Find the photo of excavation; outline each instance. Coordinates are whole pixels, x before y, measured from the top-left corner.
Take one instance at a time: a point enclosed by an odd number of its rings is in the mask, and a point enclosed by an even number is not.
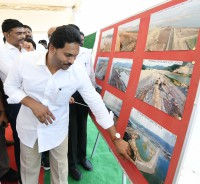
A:
[[[145,51],[158,51],[179,50],[195,50],[200,26],[200,0],[190,0],[161,11],[151,15],[150,23]]]
[[[172,155],[176,141],[177,137],[173,134],[164,128],[135,109],[133,108],[130,115],[129,120],[123,139],[129,143],[131,150],[131,157],[135,164],[138,169],[142,174],[148,182],[150,184],[164,184],[167,174]]]
[[[110,52],[111,50],[113,35],[114,29],[113,29],[106,31],[102,33],[102,36],[100,46],[100,52]]]
[[[192,62],[177,61],[159,60],[144,60],[143,63],[139,81],[136,93],[136,98],[141,100],[170,115],[171,116],[175,117],[180,120],[182,116],[187,96],[194,65]]]
[[[140,19],[139,19],[132,21],[122,25],[118,27],[118,30],[116,43],[115,48],[115,52],[130,52],[135,51],[136,47],[137,40],[139,27]]]
[[[95,77],[101,80],[104,80],[107,69],[109,58],[105,57],[99,57],[97,63],[95,73]]]
[[[112,64],[111,70],[110,71],[109,84],[115,87],[124,92],[125,92],[127,88],[130,75],[131,69],[132,68],[133,60],[131,59],[118,58],[114,58]]]
[[[103,100],[105,104],[109,111],[112,111],[114,114],[114,118],[117,119],[118,119],[122,106],[122,100],[117,97],[114,95],[107,91],[105,91],[103,98]]]

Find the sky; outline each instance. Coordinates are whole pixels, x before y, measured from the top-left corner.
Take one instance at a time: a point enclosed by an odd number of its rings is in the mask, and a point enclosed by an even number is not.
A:
[[[82,31],[83,31],[85,35],[88,35],[98,31],[101,29],[118,22],[128,18],[132,16],[142,12],[169,1],[170,0],[125,0],[121,1],[117,0],[82,0],[82,2],[79,9],[75,12],[74,23],[79,26]]]

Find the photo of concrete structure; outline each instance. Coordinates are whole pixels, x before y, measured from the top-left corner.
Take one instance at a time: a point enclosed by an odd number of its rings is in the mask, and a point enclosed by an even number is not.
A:
[[[107,57],[99,57],[97,63],[95,71],[95,77],[101,80],[104,80],[107,69],[109,58]]]
[[[172,116],[178,118],[176,119],[181,119],[183,113],[186,100],[187,96],[194,65],[192,62],[177,61],[159,60],[144,60],[143,63],[139,81],[136,93],[136,98],[137,98]]]
[[[161,11],[153,14],[151,16],[146,47],[145,51],[157,51],[178,50],[195,50],[200,26],[200,0],[190,0]]]
[[[132,108],[127,127],[124,136],[124,140],[128,142],[131,148],[132,158],[136,166],[140,171],[147,181],[151,184],[163,184],[165,181],[171,159],[176,141],[177,136],[173,134],[152,120],[147,117],[143,114],[134,108]]]
[[[135,51],[136,47],[137,40],[139,27],[140,19],[139,19],[132,21],[122,25],[118,27],[118,30],[116,43],[115,48],[115,52],[130,52]]]
[[[122,106],[122,100],[117,97],[111,93],[107,91],[105,91],[103,98],[103,100],[105,104],[108,109],[108,110],[113,112],[115,117],[116,118],[118,119]]]
[[[106,31],[102,33],[102,36],[100,46],[100,52],[110,52],[111,50],[112,43],[113,37],[113,35],[114,29],[113,29]]]
[[[133,62],[133,60],[132,59],[118,58],[114,58],[112,64],[111,70],[110,71],[109,84],[115,87],[124,92],[125,92],[128,85],[128,83],[132,66]]]

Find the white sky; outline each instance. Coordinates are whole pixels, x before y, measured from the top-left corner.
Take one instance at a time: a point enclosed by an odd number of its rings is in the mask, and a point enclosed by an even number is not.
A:
[[[108,26],[113,24],[130,17],[144,11],[160,4],[162,4],[169,1],[170,0],[125,0],[121,1],[117,0],[83,0],[83,1],[80,8],[79,9],[76,13],[75,18],[75,24],[78,25],[85,35],[88,35]]]

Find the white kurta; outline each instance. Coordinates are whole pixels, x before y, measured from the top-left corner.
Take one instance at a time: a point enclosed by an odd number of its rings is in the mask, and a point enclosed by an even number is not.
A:
[[[64,140],[68,133],[69,115],[69,99],[77,89],[95,116],[98,123],[105,129],[111,127],[113,124],[113,120],[109,115],[100,95],[95,90],[84,67],[77,62],[76,62],[67,70],[58,70],[55,74],[51,74],[46,65],[46,52],[42,53],[34,52],[29,52],[27,53],[21,54],[20,58],[12,68],[8,75],[4,85],[5,92],[9,96],[8,103],[19,103],[24,97],[29,96],[47,106],[54,115],[56,119],[53,123],[47,126],[47,125],[40,123],[33,113],[31,109],[23,105],[22,105],[17,118],[17,127],[18,135],[22,143],[32,148],[36,140],[38,139],[39,153],[56,147]]]

